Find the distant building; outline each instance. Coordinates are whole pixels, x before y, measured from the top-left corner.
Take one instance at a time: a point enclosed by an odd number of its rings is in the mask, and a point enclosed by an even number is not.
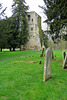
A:
[[[26,49],[29,50],[41,50],[41,45],[39,35],[39,27],[38,26],[42,27],[38,24],[41,24],[41,17],[35,12],[33,10],[32,12],[28,12],[27,15],[28,22],[29,26],[29,40],[25,46]],[[39,21],[40,23],[38,23]]]

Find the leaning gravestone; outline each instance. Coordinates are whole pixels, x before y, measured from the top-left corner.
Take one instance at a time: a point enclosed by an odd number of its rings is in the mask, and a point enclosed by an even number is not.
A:
[[[64,50],[63,55],[63,69],[67,68],[67,55]]]
[[[51,77],[51,71],[52,59],[52,49],[50,48],[48,48],[45,53],[45,58],[44,71],[44,82]]]

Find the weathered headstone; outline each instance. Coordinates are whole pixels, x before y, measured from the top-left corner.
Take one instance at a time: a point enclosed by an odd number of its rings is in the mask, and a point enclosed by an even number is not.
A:
[[[51,71],[52,59],[52,49],[50,48],[48,48],[45,53],[45,58],[44,71],[44,82],[51,77]]]
[[[63,67],[64,69],[67,68],[67,55],[64,50],[63,55]]]

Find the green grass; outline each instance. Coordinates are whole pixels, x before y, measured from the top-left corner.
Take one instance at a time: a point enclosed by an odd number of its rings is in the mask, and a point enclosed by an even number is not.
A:
[[[54,50],[54,55],[56,55],[56,56],[52,62],[52,66],[51,77],[48,81],[44,83],[43,80],[44,64],[44,57],[40,57],[40,53],[42,52],[38,51],[24,51],[8,52],[0,52],[0,100],[67,100],[67,69],[62,69],[62,51],[56,50]],[[39,64],[40,59],[42,62],[42,64]]]

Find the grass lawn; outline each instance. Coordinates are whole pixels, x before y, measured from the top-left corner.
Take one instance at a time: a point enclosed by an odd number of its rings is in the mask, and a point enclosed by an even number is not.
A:
[[[21,51],[11,52],[7,51],[9,52],[2,51],[4,52],[0,52],[0,100],[67,100],[67,69],[62,69],[62,52],[64,51],[54,50],[54,55],[56,55],[56,56],[52,62],[52,69],[51,76],[52,76],[48,81],[44,83],[43,81],[44,65],[44,57],[40,57],[40,55],[41,51]],[[42,62],[42,64],[39,64],[40,59]]]

